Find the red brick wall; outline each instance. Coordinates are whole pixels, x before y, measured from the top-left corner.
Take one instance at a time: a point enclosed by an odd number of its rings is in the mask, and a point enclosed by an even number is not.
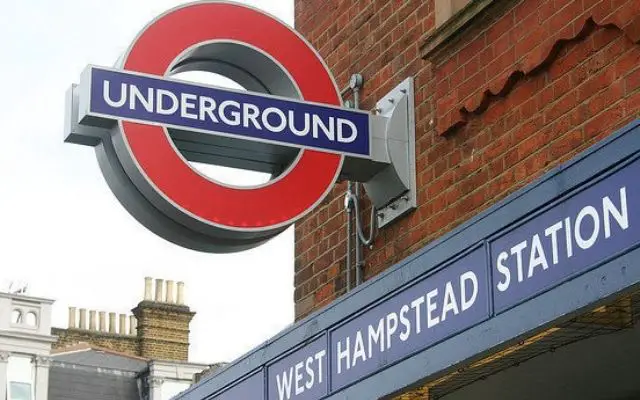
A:
[[[362,108],[371,109],[376,101],[407,76],[415,76],[417,181],[418,185],[418,209],[401,221],[381,230],[372,250],[365,250],[365,277],[372,277],[560,163],[568,159],[640,115],[640,0],[502,0],[457,35],[457,39],[437,54],[423,55],[424,38],[434,31],[434,1],[399,0],[296,0],[296,27],[319,50],[342,88],[352,73],[359,72],[365,77]],[[300,318],[330,302],[345,292],[346,218],[343,209],[344,183],[338,185],[325,202],[296,226],[295,295],[296,317]]]

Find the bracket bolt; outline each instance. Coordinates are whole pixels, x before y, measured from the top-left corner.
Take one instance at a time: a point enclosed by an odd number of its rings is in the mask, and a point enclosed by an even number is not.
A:
[[[396,103],[395,102],[395,99],[391,98],[389,98],[388,101],[392,104]]]
[[[408,90],[407,92],[407,89],[403,89],[399,90],[404,94],[407,94]]]

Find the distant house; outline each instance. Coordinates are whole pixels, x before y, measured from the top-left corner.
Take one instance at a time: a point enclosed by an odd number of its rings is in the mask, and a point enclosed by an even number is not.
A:
[[[186,389],[201,376],[225,364],[203,365],[188,362],[189,324],[195,314],[184,303],[184,286],[179,282],[176,289],[171,281],[156,280],[155,298],[152,295],[153,279],[146,278],[144,299],[132,311],[132,316],[120,315],[118,319],[114,313],[98,312],[70,307],[69,312],[69,328],[51,328],[51,312],[53,300],[29,296],[23,293],[0,293],[0,400],[166,400]]]

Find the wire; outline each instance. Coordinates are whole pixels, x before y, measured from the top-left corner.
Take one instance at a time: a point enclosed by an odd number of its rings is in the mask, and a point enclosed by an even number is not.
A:
[[[360,212],[360,208],[357,203],[357,197],[352,193],[348,193],[349,201],[352,204],[355,211],[356,227],[357,235],[363,245],[369,246],[373,243],[377,229],[376,217],[376,212],[375,207],[371,206],[370,229],[369,233],[368,238],[364,235]]]

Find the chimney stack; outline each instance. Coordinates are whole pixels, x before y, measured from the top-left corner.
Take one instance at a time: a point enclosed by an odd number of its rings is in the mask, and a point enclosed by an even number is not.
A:
[[[184,282],[180,282],[182,281],[178,282],[177,283],[177,304],[180,305],[184,305]]]
[[[68,326],[68,328],[73,329],[77,328],[76,321],[76,307],[69,307]]]
[[[126,335],[126,315],[124,314],[120,314],[119,317],[119,334],[124,335]]]
[[[174,281],[172,280],[167,280],[166,283],[166,295],[165,299],[166,303],[174,303]]]
[[[82,342],[110,349],[130,355],[159,360],[188,362],[189,352],[190,324],[195,314],[185,303],[184,282],[169,279],[165,280],[152,277],[145,277],[144,298],[131,310],[133,314],[104,311],[95,309],[68,307],[68,329],[52,328],[52,333],[60,338],[53,348],[58,348]]]
[[[106,314],[104,311],[100,311],[99,314],[99,330],[102,332],[106,332]]]
[[[156,281],[155,302],[163,302],[163,286],[164,280],[162,279],[156,279]]]
[[[87,328],[86,321],[86,309],[82,308],[78,311],[80,312],[79,319],[79,329],[84,330],[88,329]]]
[[[89,330],[96,330],[96,311],[92,310],[90,310],[89,313]]]
[[[179,282],[154,278],[155,284],[154,301],[144,299],[132,311],[135,317],[130,319],[129,331],[131,335],[136,335],[140,356],[153,359],[184,361],[188,361],[189,345],[189,325],[195,314],[185,303],[184,292],[184,282]],[[148,279],[145,279],[145,297],[148,293],[147,286]]]
[[[116,332],[116,313],[114,312],[110,312],[109,315],[109,333],[115,334]]]
[[[152,292],[152,287],[153,283],[151,277],[145,277],[145,286],[144,297],[144,301],[153,301]]]

